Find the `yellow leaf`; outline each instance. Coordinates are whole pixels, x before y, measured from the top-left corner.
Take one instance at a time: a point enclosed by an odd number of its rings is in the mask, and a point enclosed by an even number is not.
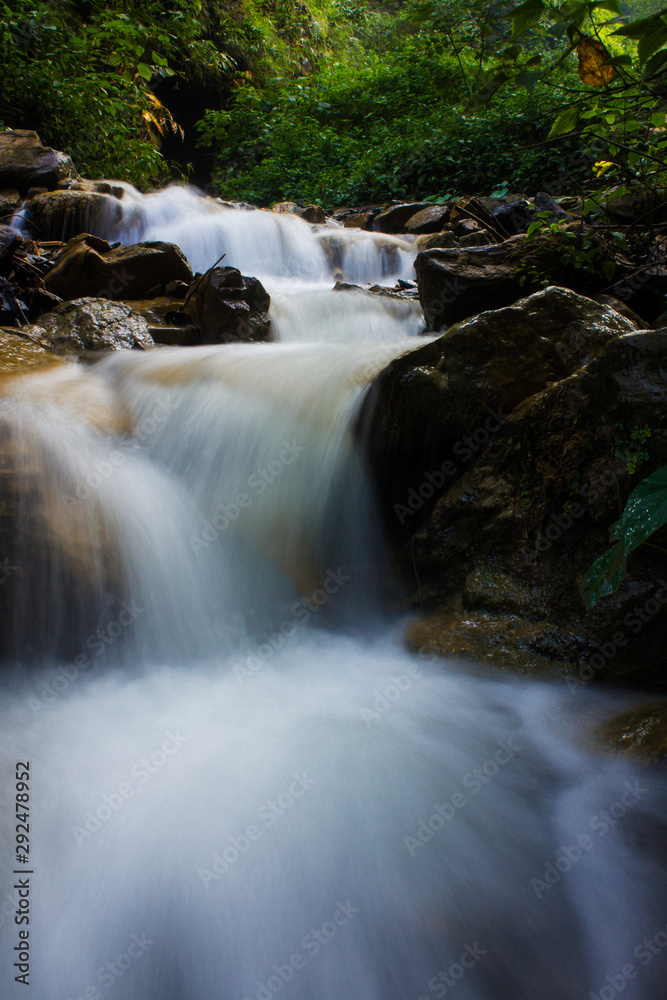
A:
[[[594,162],[593,170],[596,176],[596,177],[600,177],[610,169],[616,166],[614,162],[601,160],[601,161]]]
[[[587,85],[599,87],[605,86],[610,83],[614,75],[614,67],[607,64],[611,56],[603,44],[597,40],[583,35],[577,46],[577,51],[579,62],[578,72],[581,80]]]
[[[148,121],[153,123],[161,135],[163,134],[163,128],[159,122],[152,113],[147,111],[143,113],[144,120]]]

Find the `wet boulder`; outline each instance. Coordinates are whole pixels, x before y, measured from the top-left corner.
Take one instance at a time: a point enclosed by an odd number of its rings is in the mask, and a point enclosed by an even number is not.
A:
[[[445,335],[394,360],[373,382],[360,414],[359,428],[377,486],[386,525],[391,537],[401,538],[417,529],[443,489],[451,485],[503,425],[508,415],[522,402],[577,371],[618,338],[635,331],[634,324],[611,309],[560,287],[550,287],[506,308],[485,312],[453,327]],[[425,482],[425,473],[433,473],[433,482]]]
[[[425,234],[433,234],[441,231],[448,221],[450,213],[449,207],[445,205],[430,205],[421,209],[409,218],[405,224],[405,232],[416,235]]]
[[[524,235],[517,235],[498,243],[492,243],[485,237],[485,245],[423,251],[417,255],[415,265],[420,291],[420,298],[429,329],[438,330],[485,310],[508,306],[544,285],[545,279],[584,295],[591,295],[608,287],[609,282],[601,270],[576,267],[572,251],[576,249],[579,232],[564,230],[555,237],[538,236],[530,240]],[[628,268],[619,261],[617,268],[618,297],[625,297],[631,307],[638,308],[627,296],[623,283]],[[650,280],[655,287],[660,279],[667,286],[667,278],[658,278],[651,273]],[[604,250],[600,245],[600,254],[604,257]]]
[[[270,297],[257,278],[242,275],[238,269],[231,267],[217,267],[196,278],[191,287],[183,310],[200,328],[202,341],[209,344],[235,342],[266,341],[271,339],[271,325],[269,315]]]
[[[45,277],[45,288],[65,299],[88,297],[105,297],[113,300],[138,299],[164,294],[165,285],[172,281],[181,281],[189,284],[193,275],[184,253],[175,244],[160,242],[147,242],[125,246],[112,246],[96,237],[86,237],[70,241],[58,257],[54,267]]]
[[[107,233],[113,231],[122,218],[122,207],[119,199],[110,193],[91,189],[82,190],[57,190],[35,195],[26,201],[24,213],[25,225],[31,237],[43,240],[54,239],[64,241],[83,233]]]
[[[22,332],[36,343],[58,354],[73,352],[136,349],[147,350],[155,345],[149,332],[147,320],[133,311],[128,305],[103,298],[82,298],[73,301],[65,302],[40,318],[39,324],[25,328]]]
[[[0,189],[16,188],[24,195],[31,187],[42,187],[51,190],[63,179],[76,173],[71,160],[68,156],[49,147],[44,147],[35,131],[18,129],[0,132]]]
[[[18,189],[8,189],[0,190],[0,224],[5,225],[9,225],[13,215],[19,208],[22,200]]]
[[[667,392],[667,331],[637,331],[610,338],[598,355],[568,376],[527,397],[484,442],[471,430],[461,442],[472,462],[444,493],[400,556],[407,585],[426,614],[410,630],[412,648],[485,660],[504,668],[547,673],[561,680],[573,697],[586,685],[608,682],[664,691],[667,685],[663,654],[667,640],[667,589],[662,552],[644,545],[628,560],[628,573],[617,591],[587,610],[580,593],[581,579],[596,559],[609,547],[609,527],[617,520],[632,490],[645,476],[667,464],[667,429],[663,427],[663,401]],[[427,475],[423,470],[399,511],[406,522],[418,523]],[[652,541],[664,547],[665,528]]]
[[[406,225],[418,212],[435,207],[427,202],[395,204],[389,206],[375,216],[373,223],[373,229],[386,234],[400,234],[406,232]]]

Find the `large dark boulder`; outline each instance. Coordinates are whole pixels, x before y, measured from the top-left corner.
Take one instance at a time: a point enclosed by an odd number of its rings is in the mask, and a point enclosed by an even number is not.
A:
[[[269,311],[270,297],[257,278],[244,276],[238,269],[230,267],[217,267],[198,277],[191,288],[183,311],[193,319],[200,328],[203,342],[212,344],[242,341],[267,341],[271,338]]]
[[[148,242],[125,246],[111,247],[99,238],[87,236],[70,241],[59,256],[54,267],[45,277],[45,288],[65,299],[88,297],[103,297],[115,300],[139,299],[152,295],[164,294],[165,285],[172,281],[191,282],[193,275],[184,253],[175,244],[160,242]]]
[[[608,532],[639,480],[667,463],[667,430],[663,408],[667,390],[667,330],[638,332],[611,338],[598,356],[572,374],[526,399],[478,451],[474,463],[443,495],[401,557],[404,573],[427,616],[413,624],[409,641],[416,648],[449,655],[464,655],[503,667],[559,675],[574,697],[582,686],[603,681],[666,690],[667,586],[663,553],[644,545],[628,559],[628,573],[618,591],[587,610],[579,593],[582,576],[609,544]],[[652,541],[664,548],[664,528]]]
[[[59,181],[76,173],[70,158],[64,154],[42,144],[36,132],[28,130],[14,130],[0,133],[0,189],[15,188],[25,195],[31,187],[55,188]]]
[[[551,287],[506,308],[486,312],[459,324],[439,338],[395,360],[378,376],[367,395],[358,423],[380,497],[385,521],[391,537],[401,537],[416,530],[443,489],[451,485],[499,429],[508,415],[523,401],[577,371],[619,337],[636,331],[634,324],[614,311],[566,289]]]

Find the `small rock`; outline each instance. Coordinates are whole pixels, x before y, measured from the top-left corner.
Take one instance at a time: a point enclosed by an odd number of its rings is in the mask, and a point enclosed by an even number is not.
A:
[[[376,216],[373,222],[373,229],[387,234],[397,234],[406,232],[406,225],[410,219],[423,209],[434,208],[430,203],[424,202],[420,203],[396,204],[386,208]]]
[[[116,350],[135,348],[146,350],[153,347],[154,343],[149,333],[146,319],[133,311],[130,306],[119,302],[112,302],[105,298],[82,298],[63,303],[50,312],[41,317],[38,325],[27,328],[26,333],[44,347],[58,353],[78,351]]]
[[[313,224],[324,224],[326,221],[326,215],[321,206],[313,205],[309,205],[304,208],[298,210],[297,214],[307,222]]]
[[[535,197],[535,209],[536,213],[549,211],[555,220],[566,222],[570,222],[574,219],[569,213],[559,206],[549,194],[545,192],[538,192]]]
[[[442,230],[449,218],[450,210],[448,206],[444,205],[432,205],[421,209],[408,219],[405,225],[405,231],[415,235],[436,233]]]
[[[358,228],[364,230],[370,230],[372,227],[372,223],[376,213],[373,210],[370,209],[359,212],[353,212],[344,217],[343,224],[345,228]]]
[[[270,337],[270,320],[269,315],[270,297],[257,278],[243,276],[238,269],[230,267],[217,267],[196,278],[190,289],[184,312],[200,326],[203,342],[212,344],[240,341],[268,341]]]

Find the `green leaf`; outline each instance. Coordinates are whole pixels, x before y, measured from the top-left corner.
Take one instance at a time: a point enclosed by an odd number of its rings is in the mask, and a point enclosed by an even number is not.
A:
[[[611,34],[635,39],[639,39],[663,28],[664,25],[660,18],[654,17],[638,19],[623,27],[617,29]]]
[[[605,62],[607,66],[620,67],[632,67],[632,60],[630,56],[626,54],[622,54],[609,59]]]
[[[139,63],[137,69],[138,74],[145,80],[150,81],[153,74],[150,66],[145,63]]]
[[[637,51],[640,62],[644,63],[655,53],[664,47],[667,42],[667,28],[663,24],[661,30],[658,30],[644,36],[638,41]]]
[[[515,79],[518,84],[526,89],[530,93],[532,93],[536,84],[544,75],[542,71],[525,71],[518,74]]]
[[[626,569],[626,563],[622,546],[615,545],[600,556],[584,575],[581,585],[580,590],[585,606],[590,609],[602,598],[609,595],[617,590],[625,575]]]
[[[593,5],[599,9],[608,10],[619,15],[623,14],[619,0],[600,0]]]
[[[528,0],[514,9],[510,14],[512,22],[511,36],[512,40],[532,26],[539,20],[545,8],[545,4],[540,0]]]
[[[667,466],[663,466],[640,483],[631,494],[621,517],[611,529],[610,536],[624,545],[628,553],[644,542],[650,535],[667,522]]]
[[[561,113],[556,119],[548,135],[548,139],[564,135],[574,130],[579,120],[579,108],[573,107]]]
[[[617,543],[601,556],[585,574],[581,587],[582,596],[587,607],[592,607],[601,598],[616,591],[625,574],[627,556],[667,522],[667,466],[663,466],[639,483],[630,496],[621,517],[610,529],[610,539]]]
[[[615,261],[608,260],[603,263],[602,268],[603,273],[605,277],[608,281],[612,280],[616,272],[617,266]]]

